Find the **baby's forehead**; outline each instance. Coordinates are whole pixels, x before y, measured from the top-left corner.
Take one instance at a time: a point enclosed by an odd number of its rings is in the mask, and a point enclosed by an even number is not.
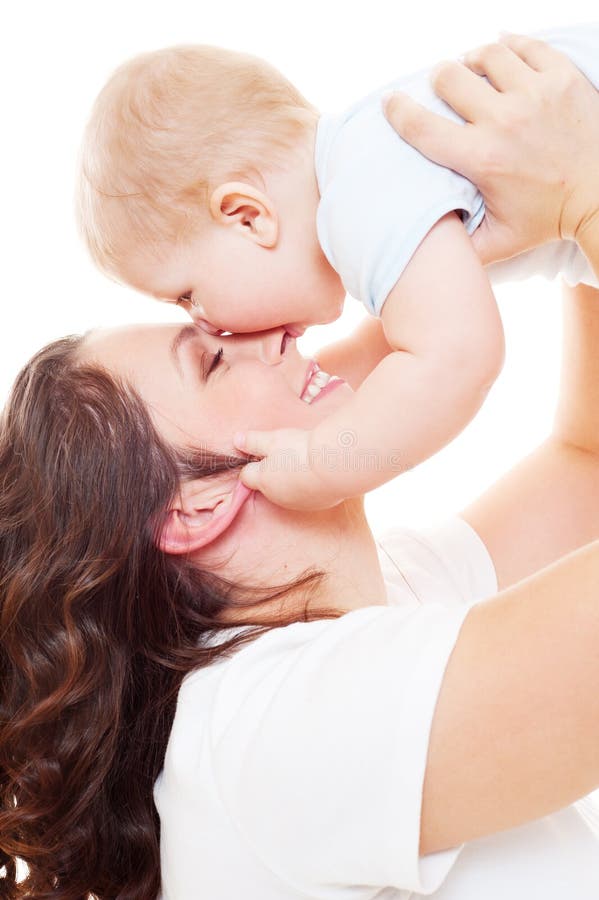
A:
[[[155,244],[141,248],[131,248],[119,266],[118,279],[121,283],[141,293],[158,300],[175,301],[181,293],[189,290],[189,256],[193,260],[193,249],[182,243],[166,242]]]

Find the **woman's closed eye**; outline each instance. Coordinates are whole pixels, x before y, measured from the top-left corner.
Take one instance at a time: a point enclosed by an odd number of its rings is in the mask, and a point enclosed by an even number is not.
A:
[[[204,376],[204,380],[207,380],[209,376],[213,373],[220,363],[223,357],[223,347],[221,346],[218,350],[213,356],[209,367]]]

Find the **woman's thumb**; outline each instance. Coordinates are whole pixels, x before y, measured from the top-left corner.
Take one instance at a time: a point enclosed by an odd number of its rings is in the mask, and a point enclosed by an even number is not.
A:
[[[471,236],[473,246],[482,264],[487,265],[511,257],[518,251],[514,249],[514,235],[510,230],[494,221],[491,216],[487,213],[479,226]]]

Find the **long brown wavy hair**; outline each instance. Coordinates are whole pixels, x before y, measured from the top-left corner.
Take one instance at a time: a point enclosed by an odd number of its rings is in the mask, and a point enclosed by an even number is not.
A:
[[[145,405],[132,387],[98,366],[83,365],[78,357],[81,338],[73,335],[43,348],[20,372],[0,421],[0,898],[150,900],[160,892],[159,821],[153,802],[153,784],[162,767],[181,679],[192,670],[207,665],[270,628],[299,620],[297,616],[269,620],[215,646],[206,640],[227,626],[220,616],[230,606],[246,607],[299,589],[306,598],[302,620],[340,615],[336,610],[307,610],[307,599],[325,574],[309,570],[293,582],[263,592],[230,583],[185,558],[168,556],[158,549],[157,535],[180,484],[188,478],[216,477],[247,460],[167,444],[157,433]],[[17,860],[26,862],[24,878]]]

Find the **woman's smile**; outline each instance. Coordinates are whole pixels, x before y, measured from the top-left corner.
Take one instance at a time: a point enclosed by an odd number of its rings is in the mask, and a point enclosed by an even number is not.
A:
[[[334,375],[330,375],[320,368],[315,360],[311,360],[308,367],[306,379],[299,398],[309,405],[322,396],[341,384],[347,384],[344,380]]]
[[[316,360],[308,360],[300,355],[294,338],[283,328],[258,333],[220,336],[208,334],[196,325],[169,326],[135,326],[109,331],[96,331],[87,336],[82,353],[129,379],[149,406],[159,428],[168,439],[198,446],[207,445],[228,453],[235,431],[252,429],[263,430],[291,427],[311,429],[339,403],[343,403],[353,392],[349,384],[342,379],[321,370]],[[334,393],[337,399],[312,412],[313,403]]]

